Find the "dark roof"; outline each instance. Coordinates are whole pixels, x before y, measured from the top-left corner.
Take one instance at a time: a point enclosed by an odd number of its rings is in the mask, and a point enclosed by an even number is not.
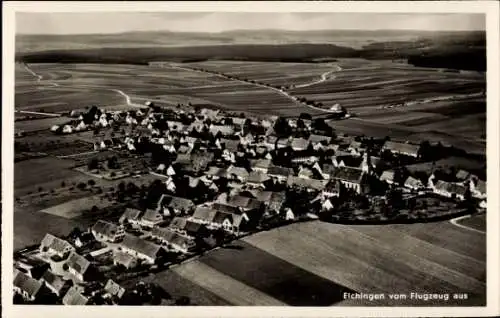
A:
[[[227,204],[228,205],[236,207],[240,207],[246,210],[252,210],[260,208],[260,207],[262,203],[258,200],[238,195],[228,197]]]
[[[13,281],[13,286],[17,287],[27,293],[30,297],[35,297],[37,293],[38,293],[42,286],[41,282],[25,274],[20,271],[16,271]]]
[[[362,179],[363,173],[364,172],[360,169],[353,168],[347,167],[340,167],[336,169],[335,169],[334,173],[331,176],[332,179],[336,179],[355,183],[360,183]]]
[[[205,227],[204,225],[199,223],[188,221],[187,220],[186,226],[185,224],[184,230],[189,233],[197,233],[203,230]]]
[[[169,227],[177,229],[182,230],[184,229],[187,223],[187,218],[183,217],[174,217],[169,225]]]
[[[149,242],[145,240],[132,235],[126,234],[121,244],[122,245],[127,248],[147,256],[151,258],[155,258],[159,251],[161,247],[153,243]]]
[[[220,177],[227,177],[227,173],[228,174],[226,169],[218,167],[216,167],[212,166],[214,167],[209,167],[208,171],[205,172],[206,175],[208,175]]]
[[[217,211],[214,217],[213,223],[222,224],[225,219],[228,219],[231,223],[232,225],[233,221],[233,215],[230,213],[223,212],[221,211]]]
[[[118,225],[108,222],[101,220],[100,220],[96,222],[96,224],[92,227],[92,231],[94,231],[102,235],[108,236],[112,236],[116,234],[118,230]]]
[[[485,194],[486,192],[486,190],[487,186],[485,181],[481,180],[477,180],[476,189],[478,191],[481,193]]]
[[[65,296],[64,296],[62,301],[64,305],[85,305],[88,303],[89,299],[88,297],[84,296],[81,294],[79,288],[76,286],[72,286],[68,291]]]
[[[268,170],[267,174],[271,176],[280,176],[287,177],[293,173],[292,170],[292,169],[284,167],[278,166],[271,166]]]
[[[222,212],[232,214],[241,214],[241,213],[238,206],[235,206],[227,204],[217,202],[213,204],[213,209],[219,212]]]
[[[332,180],[328,182],[324,190],[330,192],[335,193],[340,191],[340,184],[339,180]]]
[[[249,173],[245,168],[241,167],[232,166],[227,169],[228,176],[229,175],[234,175],[241,178],[248,178],[249,174]]]
[[[354,168],[360,167],[363,161],[363,157],[359,156],[346,155],[344,156],[336,156],[337,162],[340,164],[341,161],[343,161],[345,166],[348,167],[356,167]]]
[[[330,164],[323,164],[321,168],[322,172],[322,173],[330,175],[333,173],[336,168],[334,165]]]
[[[50,286],[57,291],[60,292],[64,287],[67,282],[60,276],[56,275],[49,269],[43,274],[42,278],[45,283]]]
[[[160,199],[159,201],[159,205],[163,207],[167,207],[175,209],[183,210],[187,210],[193,207],[195,205],[194,204],[191,200],[184,198],[163,194]]]
[[[72,252],[66,262],[69,267],[74,269],[77,273],[84,275],[90,266],[90,262],[82,256],[74,252]]]
[[[184,245],[188,245],[192,244],[192,239],[184,235],[182,235],[170,229],[166,228],[153,228],[152,233],[153,236],[156,236],[167,242],[171,244],[176,244],[181,246]]]
[[[161,214],[158,211],[150,209],[147,209],[144,214],[142,218],[142,220],[150,221],[151,222],[155,222],[163,220],[163,218]]]

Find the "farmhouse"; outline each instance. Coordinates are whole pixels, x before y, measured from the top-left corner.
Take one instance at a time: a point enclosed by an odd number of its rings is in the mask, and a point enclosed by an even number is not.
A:
[[[405,181],[404,183],[404,187],[411,190],[416,191],[420,190],[425,188],[425,185],[419,180],[411,176],[409,176]]]
[[[43,282],[48,289],[52,292],[58,296],[62,296],[69,287],[70,285],[70,281],[66,280],[65,280],[60,276],[56,275],[49,269],[43,274],[42,279]]]
[[[446,197],[451,198],[455,198],[459,200],[463,200],[465,199],[465,195],[467,191],[467,188],[461,184],[457,183],[453,183],[440,180],[435,183],[435,184],[433,189],[436,194]]]
[[[76,253],[77,252],[72,252],[68,258],[68,259],[66,263],[68,267],[68,272],[70,273],[80,281],[85,281],[88,277],[89,270],[90,266],[90,262],[82,256]]]
[[[76,285],[71,287],[65,295],[62,300],[63,305],[80,305],[78,306],[90,304],[89,303],[89,297],[83,295],[82,292],[82,288]]]
[[[327,198],[334,197],[338,197],[340,196],[341,186],[341,181],[337,179],[338,180],[333,180],[329,181],[322,192],[322,196]]]
[[[64,258],[66,255],[75,250],[75,249],[70,243],[55,236],[51,234],[46,234],[40,245],[40,251],[53,255],[56,255],[62,258]]]
[[[25,274],[18,270],[15,270],[14,274],[13,283],[13,289],[15,293],[23,297],[24,300],[29,301],[35,301],[42,291],[43,283]]]
[[[362,194],[368,192],[365,174],[361,169],[352,168],[348,167],[340,167],[334,171],[334,175],[331,175],[331,179],[335,180],[339,180],[347,189],[351,189],[357,193]]]
[[[193,250],[196,246],[192,238],[178,233],[172,230],[167,228],[162,228],[156,227],[151,230],[151,237],[159,239],[164,243],[165,243],[170,247],[177,251],[184,253],[187,253]]]
[[[126,269],[130,269],[136,267],[137,265],[137,259],[132,256],[132,255],[122,252],[115,252],[113,256],[113,261],[114,265],[121,265],[125,267]]]
[[[194,208],[194,204],[191,200],[179,197],[171,196],[172,195],[163,194],[160,198],[157,204],[157,211],[165,215],[173,215],[186,214],[190,212]]]
[[[155,244],[134,236],[132,235],[126,234],[120,246],[123,251],[133,256],[142,260],[147,264],[154,264],[161,251],[161,247]]]
[[[136,224],[136,225],[140,223],[140,217],[142,213],[140,210],[130,208],[126,208],[126,209],[123,215],[120,217],[119,222],[121,224],[125,224],[123,223],[127,222],[131,224]]]
[[[419,145],[415,145],[408,143],[403,143],[391,141],[386,141],[383,147],[382,146],[382,151],[389,151],[394,154],[410,156],[415,158],[419,157],[420,147]]]
[[[162,223],[163,223],[163,216],[156,210],[151,209],[147,209],[144,214],[140,220],[140,225],[147,227],[153,227]]]
[[[194,222],[196,222],[204,224],[209,225],[213,222],[215,215],[217,211],[211,208],[202,206],[198,206],[195,210],[194,214],[189,218]]]
[[[99,220],[92,228],[91,231],[95,238],[100,241],[117,242],[124,238],[125,233],[123,227],[106,221]]]

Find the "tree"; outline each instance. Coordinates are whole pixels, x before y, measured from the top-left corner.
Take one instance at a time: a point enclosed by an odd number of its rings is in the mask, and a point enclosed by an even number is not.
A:
[[[87,167],[88,165],[88,170],[94,170],[99,168],[99,161],[96,159],[98,158],[94,158],[89,161]]]
[[[290,128],[288,121],[284,118],[279,116],[274,126],[274,130],[278,136],[285,137],[285,136],[288,137],[291,133],[291,126]]]
[[[97,206],[93,205],[95,206],[92,206],[91,211],[90,209],[91,213],[95,213],[99,210]]]
[[[116,156],[110,156],[107,161],[107,165],[109,169],[117,169],[119,168],[118,159]]]
[[[65,187],[66,185],[64,181],[61,182],[61,187]]]
[[[88,179],[88,185],[90,186],[94,186],[96,184],[94,180],[90,179],[89,181]]]
[[[43,191],[43,187],[39,187],[38,190],[38,192],[42,192]]]
[[[84,190],[86,188],[86,184],[82,182],[80,182],[79,184],[78,182],[77,188],[81,190]]]
[[[312,120],[312,116],[308,113],[300,113],[299,118],[299,119]]]

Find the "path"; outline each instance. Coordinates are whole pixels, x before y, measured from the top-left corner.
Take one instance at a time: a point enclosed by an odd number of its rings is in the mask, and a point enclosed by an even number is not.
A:
[[[61,117],[62,115],[63,114],[55,113],[39,112],[31,111],[15,110],[15,112],[20,113],[30,114],[39,115],[43,115],[53,117]]]
[[[290,94],[284,90],[277,88],[258,83],[253,83],[242,80],[235,78],[231,78],[224,74],[218,74],[214,72],[208,71],[204,71],[182,66],[172,64],[168,64],[170,67],[182,70],[195,72],[202,73],[206,73],[223,78],[244,83],[264,88],[273,90],[286,97],[292,100],[295,104],[308,107],[312,109],[326,113],[333,113],[331,110],[318,107],[304,103],[298,101],[296,97]],[[307,84],[308,85],[312,85],[327,80],[329,74],[335,71],[329,71],[322,74],[321,79],[318,81]]]
[[[325,72],[322,74],[320,79],[319,80],[304,84],[294,86],[296,87],[294,88],[303,88],[318,84],[319,84],[328,80],[332,80],[336,78],[336,76],[330,74],[341,71],[343,69],[338,65],[331,65],[337,68],[336,69]]]
[[[471,217],[471,215],[467,215],[459,217],[450,220],[450,224],[451,223],[456,226],[467,230],[472,231],[483,234],[486,234],[486,232],[475,229],[458,223],[460,221]]]

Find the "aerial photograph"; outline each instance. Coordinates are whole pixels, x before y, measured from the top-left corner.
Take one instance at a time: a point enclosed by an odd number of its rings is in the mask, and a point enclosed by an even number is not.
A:
[[[14,160],[13,257],[13,304],[49,305],[236,306],[416,306],[486,306],[486,108],[486,14],[477,13],[243,12],[81,12],[16,12],[15,47]]]

